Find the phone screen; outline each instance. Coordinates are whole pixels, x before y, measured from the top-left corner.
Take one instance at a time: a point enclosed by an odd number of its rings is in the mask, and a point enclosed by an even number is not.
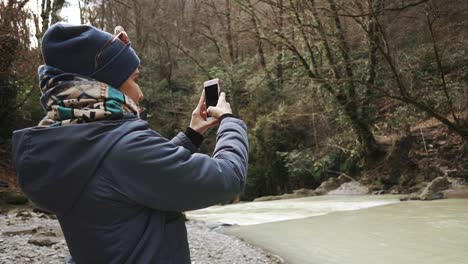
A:
[[[206,107],[207,108],[210,106],[216,106],[218,101],[218,84],[213,84],[215,85],[206,86],[205,89]]]

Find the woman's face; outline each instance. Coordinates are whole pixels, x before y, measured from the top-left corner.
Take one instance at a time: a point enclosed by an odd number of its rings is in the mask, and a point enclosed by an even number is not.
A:
[[[144,96],[138,84],[138,81],[140,73],[139,69],[136,69],[125,82],[121,85],[119,89],[123,92],[130,98],[138,105],[139,105],[139,101],[141,101],[144,97]]]

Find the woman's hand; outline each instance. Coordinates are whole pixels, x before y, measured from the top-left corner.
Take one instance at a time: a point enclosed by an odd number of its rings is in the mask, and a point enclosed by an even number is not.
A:
[[[208,128],[216,126],[219,122],[217,119],[213,118],[208,118],[207,120],[206,109],[205,100],[205,96],[204,89],[203,91],[198,104],[196,108],[192,113],[192,116],[191,121],[189,127],[201,134],[203,135],[206,131]],[[219,100],[218,103],[219,105]]]
[[[229,103],[225,100],[226,94],[223,92],[221,92],[216,107],[211,107],[213,106],[208,107],[207,111],[209,115],[217,119],[219,119],[222,115],[227,114],[232,114],[232,111]]]

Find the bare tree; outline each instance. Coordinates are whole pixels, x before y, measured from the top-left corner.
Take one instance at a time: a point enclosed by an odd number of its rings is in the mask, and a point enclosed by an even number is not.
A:
[[[437,19],[435,12],[436,7],[431,2],[425,1],[420,1],[410,6],[412,7],[424,5],[424,17],[429,34],[433,52],[435,64],[437,69],[439,81],[437,86],[442,92],[450,114],[451,119],[435,107],[433,103],[426,101],[425,96],[414,92],[422,89],[410,89],[407,81],[408,77],[403,76],[405,72],[395,58],[397,51],[391,48],[389,34],[387,29],[378,15],[382,10],[374,10],[370,13],[376,24],[378,35],[380,40],[377,46],[384,59],[391,71],[392,76],[396,89],[392,89],[382,92],[387,96],[413,106],[422,111],[435,118],[448,127],[448,129],[460,135],[466,141],[468,141],[468,118],[462,109],[457,110],[454,105],[452,98],[456,95],[456,91],[451,91],[447,82],[443,69],[442,60],[434,32],[434,24]],[[430,83],[419,83],[418,85],[425,85],[429,87]],[[409,78],[416,78],[414,75]]]
[[[349,120],[352,127],[367,156],[371,157],[381,152],[375,140],[371,129],[373,122],[372,118],[364,108],[370,106],[362,104],[367,100],[368,93],[363,92],[362,85],[364,77],[360,74],[361,68],[351,57],[349,42],[346,38],[347,34],[339,15],[339,7],[334,0],[330,0],[320,4],[314,0],[306,1],[290,0],[286,3],[279,1],[263,1],[279,12],[280,17],[286,17],[290,33],[297,30],[300,38],[296,39],[287,35],[281,28],[272,31],[267,25],[263,24],[261,36],[275,46],[282,45],[287,49],[298,59],[306,73],[315,86],[325,89],[335,100]],[[257,12],[258,16],[262,12]],[[264,16],[264,20],[269,19]]]
[[[18,97],[18,88],[16,82],[15,62],[22,56],[21,52],[28,49],[30,42],[30,34],[28,24],[28,20],[31,16],[24,8],[28,1],[22,1],[10,0],[7,2],[0,2],[0,92],[0,127],[2,127],[0,134],[0,144],[10,137],[16,111],[24,102],[17,103]],[[29,98],[31,92],[28,92],[24,98]]]

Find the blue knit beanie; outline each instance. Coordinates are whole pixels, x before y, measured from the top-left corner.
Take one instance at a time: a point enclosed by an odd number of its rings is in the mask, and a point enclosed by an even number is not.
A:
[[[95,62],[96,56],[100,51],[112,37],[112,35],[92,26],[84,25],[72,25],[64,23],[56,23],[45,32],[42,42],[42,51],[45,64],[51,66],[58,68],[63,71],[69,73],[74,73],[92,78],[98,81],[103,82],[112,86],[118,88],[125,82],[140,64],[140,60],[128,42],[127,44],[117,39],[103,49],[96,64]]]

